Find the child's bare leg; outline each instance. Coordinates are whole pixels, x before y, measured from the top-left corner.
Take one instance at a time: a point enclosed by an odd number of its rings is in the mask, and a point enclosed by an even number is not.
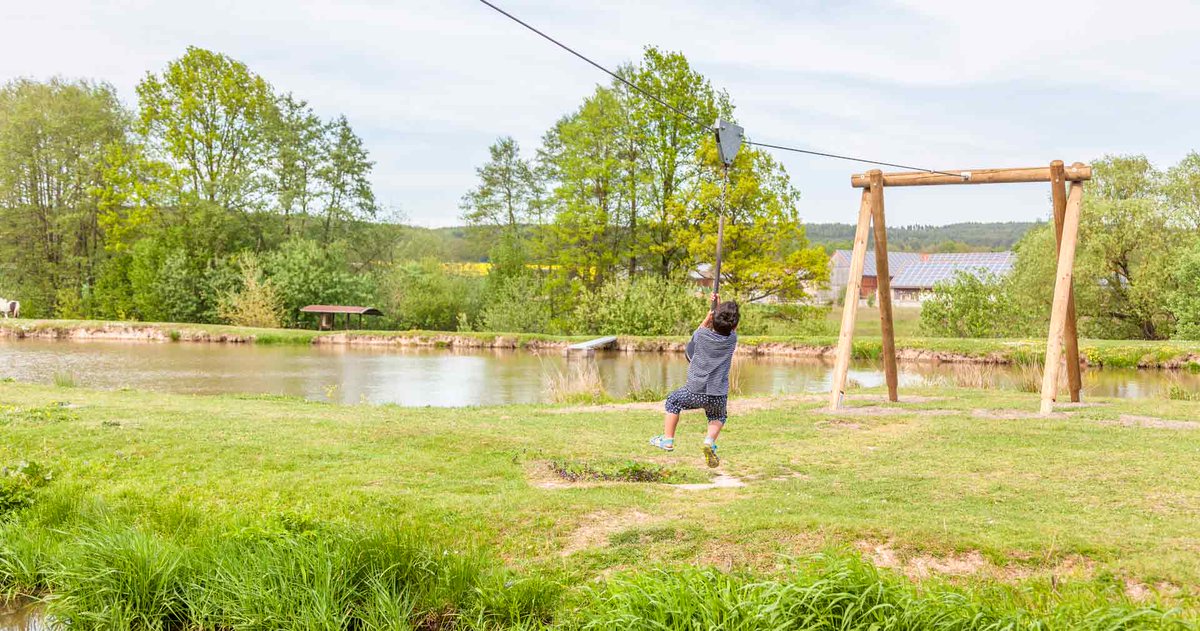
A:
[[[708,423],[707,436],[708,442],[716,442],[717,439],[724,426],[723,423],[716,421],[711,421]]]
[[[677,413],[664,412],[664,425],[663,436],[673,439],[675,435],[677,425],[679,421],[680,415]]]

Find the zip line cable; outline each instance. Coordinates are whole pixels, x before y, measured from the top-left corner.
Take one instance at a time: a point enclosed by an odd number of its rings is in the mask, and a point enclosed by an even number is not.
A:
[[[634,90],[659,105],[700,126],[708,126],[705,122],[671,104],[654,94],[637,85],[519,18],[488,0],[478,1],[569,53]],[[966,177],[962,174],[945,172],[907,165],[860,158],[781,145],[743,140],[748,145],[787,151],[815,156],[911,170],[956,177]]]

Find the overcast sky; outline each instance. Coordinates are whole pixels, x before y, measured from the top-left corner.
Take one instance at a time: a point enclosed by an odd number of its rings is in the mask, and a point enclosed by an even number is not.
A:
[[[1107,153],[1143,153],[1164,168],[1200,146],[1200,1],[1083,2],[841,1],[765,0],[753,3],[694,0],[496,0],[499,5],[609,66],[636,59],[646,44],[684,52],[698,70],[732,95],[739,121],[756,140],[941,169],[1042,165],[1053,159],[1086,162]],[[0,78],[87,77],[109,81],[132,106],[136,82],[195,44],[237,57],[280,89],[308,100],[324,118],[345,113],[376,159],[374,179],[379,200],[424,226],[456,224],[459,201],[496,136],[513,135],[530,156],[542,134],[556,119],[574,109],[606,77],[474,0],[388,1],[245,0],[233,1],[5,0],[0,6]],[[887,198],[890,224],[1045,219],[1048,194],[1040,184],[1003,186],[894,189]],[[867,167],[835,160],[779,154],[802,195],[801,214],[807,222],[853,221],[858,200],[848,176]]]

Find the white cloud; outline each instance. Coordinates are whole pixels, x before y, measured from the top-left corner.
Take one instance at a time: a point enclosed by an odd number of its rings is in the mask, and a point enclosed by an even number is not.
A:
[[[1200,62],[1200,4],[1188,1],[1055,3],[1020,0],[997,4],[939,0],[730,2],[683,0],[589,2],[498,0],[503,7],[608,65],[634,60],[646,43],[683,51],[716,84],[730,91],[752,138],[939,168],[997,166],[1092,158],[1103,152],[1144,152],[1157,161],[1175,161],[1196,142],[1183,133],[1200,107],[1200,84],[1193,79]],[[531,150],[554,120],[570,111],[605,76],[473,0],[328,2],[271,0],[206,2],[53,0],[0,5],[0,77],[84,76],[109,80],[131,104],[135,82],[194,44],[238,57],[277,86],[309,101],[326,117],[344,112],[364,137],[377,163],[375,179],[381,198],[403,206],[417,222],[439,224],[457,221],[457,203],[495,136],[510,134]],[[858,165],[781,154],[805,198],[804,216],[814,220],[846,220],[854,199],[845,182]],[[911,222],[1042,216],[1042,192],[971,192],[970,213],[962,212],[967,193],[929,195],[930,203],[912,210]]]

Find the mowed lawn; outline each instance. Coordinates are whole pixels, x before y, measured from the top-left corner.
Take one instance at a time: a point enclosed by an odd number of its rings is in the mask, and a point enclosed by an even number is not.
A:
[[[920,337],[920,320],[921,306],[893,305],[893,320],[895,335],[898,339]],[[871,337],[881,337],[881,325],[878,306],[859,305],[857,310],[854,336]],[[843,305],[834,305],[829,311],[827,319],[835,332],[839,329],[843,312]]]
[[[189,396],[0,383],[0,464],[35,461],[54,473],[43,493],[69,492],[120,510],[146,529],[169,529],[189,520],[240,523],[390,523],[436,533],[449,542],[489,551],[511,568],[569,576],[581,583],[617,571],[705,565],[772,575],[787,558],[840,549],[914,581],[937,580],[959,585],[1104,583],[1113,586],[1113,598],[1178,605],[1194,616],[1200,570],[1200,402],[1096,400],[1040,419],[1035,395],[959,390],[906,392],[909,401],[882,407],[878,393],[859,392],[843,412],[827,413],[821,397],[736,400],[720,449],[725,459],[716,488],[696,488],[715,479],[700,457],[701,418],[685,415],[675,454],[653,451],[645,441],[660,430],[660,415],[654,403],[598,407],[528,406],[452,409],[333,405],[285,398]],[[622,469],[665,474],[666,482],[588,480],[588,471],[621,473]],[[555,469],[583,475],[581,480],[565,480]]]

